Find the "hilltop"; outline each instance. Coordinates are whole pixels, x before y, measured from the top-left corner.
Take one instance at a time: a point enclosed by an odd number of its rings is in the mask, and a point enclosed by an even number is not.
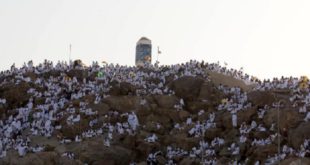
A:
[[[309,106],[310,102],[309,81],[304,78],[283,78],[270,81],[264,80],[259,80],[240,71],[226,68],[214,63],[199,62],[193,60],[186,63],[167,66],[157,66],[131,67],[109,64],[101,66],[95,62],[92,66],[86,67],[77,61],[68,66],[65,62],[54,65],[50,60],[36,66],[30,62],[21,68],[13,68],[0,74],[0,164],[153,164],[278,164],[289,164],[295,162],[310,164],[310,159],[306,158],[310,156],[310,117]]]

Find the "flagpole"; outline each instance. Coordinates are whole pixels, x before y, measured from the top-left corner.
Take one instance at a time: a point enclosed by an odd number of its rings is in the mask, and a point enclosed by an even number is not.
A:
[[[160,54],[159,50],[159,46],[158,45],[157,57],[157,61],[155,62],[158,62],[159,52]]]
[[[69,50],[69,64],[70,66],[71,57],[71,53],[72,45],[70,43]]]

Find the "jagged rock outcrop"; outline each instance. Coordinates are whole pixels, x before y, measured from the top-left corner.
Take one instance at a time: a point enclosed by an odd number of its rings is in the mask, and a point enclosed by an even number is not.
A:
[[[199,97],[200,89],[201,87],[204,82],[204,80],[200,78],[196,77],[188,76],[184,76],[172,82],[171,87],[175,92],[175,95],[186,100],[191,101],[197,99],[198,95]]]

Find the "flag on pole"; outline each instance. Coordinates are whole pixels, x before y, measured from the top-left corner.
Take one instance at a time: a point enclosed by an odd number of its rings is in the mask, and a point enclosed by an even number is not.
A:
[[[158,54],[161,54],[161,52],[158,46]]]

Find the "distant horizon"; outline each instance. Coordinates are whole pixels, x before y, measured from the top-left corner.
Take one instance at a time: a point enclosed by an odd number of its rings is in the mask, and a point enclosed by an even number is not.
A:
[[[309,57],[310,53],[310,21],[306,21],[310,15],[310,0],[293,1],[289,0],[262,0],[258,1],[238,0],[234,1],[226,0],[216,1],[204,0],[186,1],[188,0],[170,1],[161,0],[151,1],[132,0],[130,1],[98,0],[83,1],[77,0],[30,0],[26,1],[0,1],[0,18],[1,22],[0,31],[0,70],[7,70],[13,63],[21,67],[23,63],[32,60],[37,64],[46,59],[53,61],[69,61],[69,45],[72,44],[72,59],[80,59],[89,65],[92,61],[105,61],[122,65],[135,65],[135,47],[138,40],[144,36],[152,40],[153,50],[153,60],[156,59],[157,47],[158,45],[163,53],[158,57],[161,64],[167,65],[187,62],[191,59],[203,60],[213,64],[218,61],[228,63],[228,67],[236,69],[243,67],[245,73],[255,76],[261,79],[285,76],[299,77],[303,75],[310,77]]]

